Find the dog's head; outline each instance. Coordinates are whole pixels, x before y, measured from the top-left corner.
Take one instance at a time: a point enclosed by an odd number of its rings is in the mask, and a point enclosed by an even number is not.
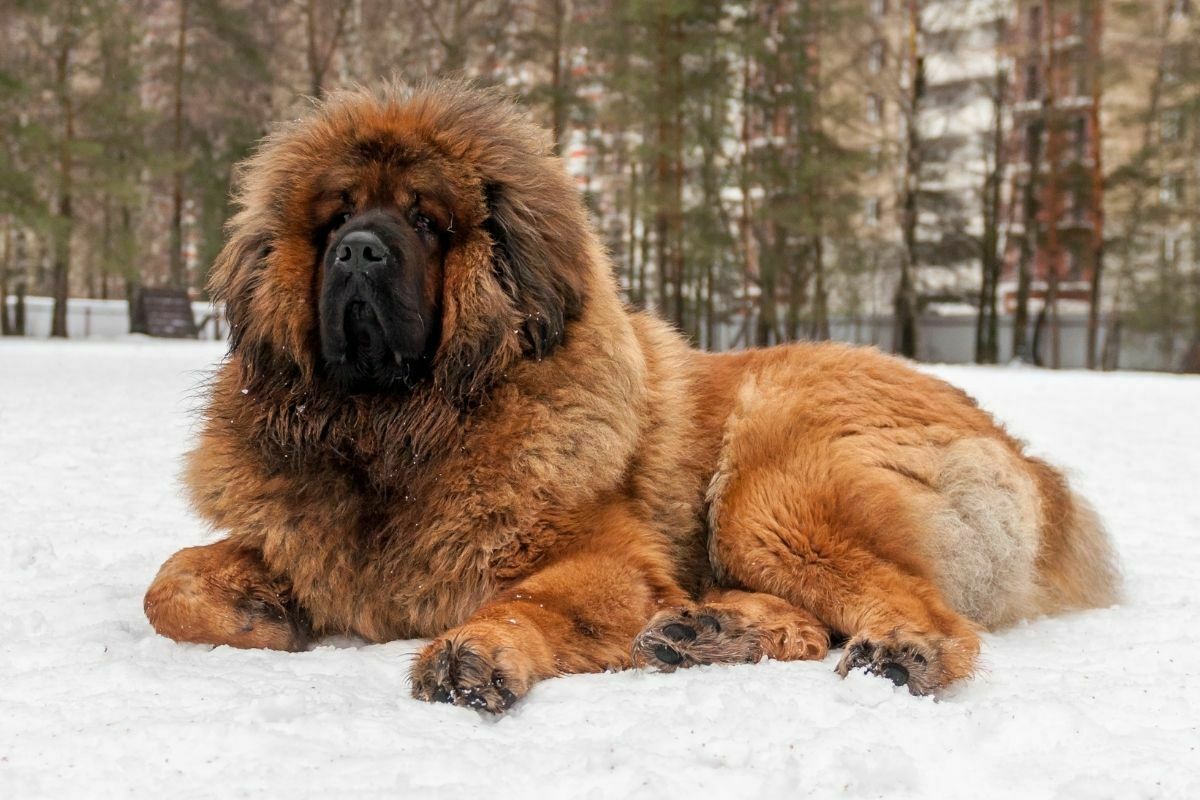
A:
[[[279,128],[240,169],[237,199],[241,208],[229,223],[227,243],[216,261],[211,284],[214,298],[226,303],[233,352],[256,374],[285,368],[348,393],[408,392],[425,381],[460,403],[479,395],[517,358],[544,358],[563,342],[569,324],[583,309],[593,248],[582,201],[560,161],[552,155],[550,136],[500,94],[459,83],[437,83],[415,88],[389,87],[376,94],[361,90],[335,94],[307,117]]]

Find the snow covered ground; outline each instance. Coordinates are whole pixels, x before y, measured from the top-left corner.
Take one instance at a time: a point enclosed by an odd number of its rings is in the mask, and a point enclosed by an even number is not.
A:
[[[1038,451],[1070,469],[1079,486],[1093,498],[1114,532],[1127,576],[1127,601],[1119,607],[1029,623],[987,638],[984,674],[940,701],[914,697],[882,680],[855,675],[842,682],[833,673],[837,652],[821,662],[704,668],[668,675],[628,672],[545,681],[503,718],[409,700],[405,677],[414,641],[367,647],[339,641],[298,655],[179,645],[154,635],[143,616],[140,597],[161,562],[178,548],[214,538],[182,502],[176,476],[195,424],[196,388],[222,351],[213,343],[111,342],[0,342],[0,798],[140,796],[431,796],[457,798],[627,797],[927,797],[1200,798],[1200,379],[1136,374],[1045,373],[1021,369],[936,368],[936,372],[974,393]]]

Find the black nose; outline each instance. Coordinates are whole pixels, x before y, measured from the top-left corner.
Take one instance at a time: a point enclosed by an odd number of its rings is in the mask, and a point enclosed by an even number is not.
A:
[[[347,234],[336,244],[334,265],[353,270],[366,270],[385,263],[391,254],[388,248],[378,236],[366,230],[357,230]]]

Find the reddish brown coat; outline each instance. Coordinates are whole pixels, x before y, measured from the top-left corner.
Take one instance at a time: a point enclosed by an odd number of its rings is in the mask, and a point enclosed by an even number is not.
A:
[[[879,352],[828,343],[713,356],[693,351],[661,322],[623,307],[607,260],[589,227],[580,198],[543,132],[499,96],[456,84],[340,94],[271,137],[243,169],[240,203],[212,281],[234,324],[232,353],[213,382],[203,430],[185,476],[196,510],[229,539],[173,556],[147,593],[146,612],[158,630],[179,640],[296,649],[312,635],[351,633],[372,641],[435,636],[413,669],[415,695],[500,711],[544,677],[647,663],[664,668],[761,657],[808,658],[824,655],[831,631],[851,638],[841,669],[865,667],[928,692],[971,673],[979,645],[977,629],[1048,611],[1112,602],[1117,582],[1104,532],[1055,470],[1031,458],[963,393]],[[344,395],[322,380],[316,341],[321,229],[340,208],[415,204],[446,232],[426,290],[441,309],[441,337],[430,378],[408,394]]]

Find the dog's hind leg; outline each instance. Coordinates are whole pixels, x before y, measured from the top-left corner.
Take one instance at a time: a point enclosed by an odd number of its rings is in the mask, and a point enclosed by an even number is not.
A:
[[[903,532],[905,497],[882,484],[866,486],[809,483],[801,490],[795,475],[767,469],[744,472],[725,489],[710,547],[714,566],[725,583],[777,596],[813,613],[826,626],[850,639],[838,671],[843,675],[858,667],[908,686],[915,695],[933,692],[972,673],[980,646],[977,626],[955,611],[929,576],[894,543],[912,539]]]
[[[210,545],[187,548],[176,553],[163,564],[145,596],[143,610],[157,632],[176,641],[293,651],[305,649],[308,640],[308,627],[303,614],[290,597],[286,583],[270,577],[259,552],[226,538]]]
[[[657,614],[636,639],[634,645],[634,663],[667,672],[696,665],[726,663],[754,663],[765,657],[776,660],[815,660],[825,657],[829,646],[829,630],[811,614],[773,595],[735,590],[712,590],[700,604],[665,610]]]

